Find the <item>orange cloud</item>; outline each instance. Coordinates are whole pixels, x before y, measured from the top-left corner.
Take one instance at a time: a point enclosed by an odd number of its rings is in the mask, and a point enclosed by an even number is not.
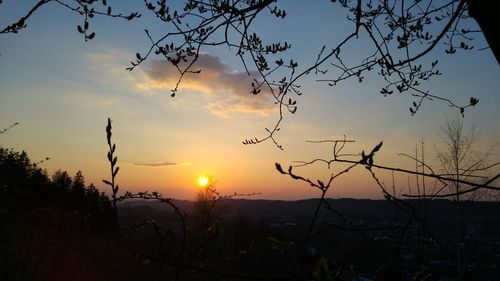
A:
[[[251,84],[253,80],[252,75],[257,76],[255,72],[249,75],[245,72],[233,71],[217,57],[206,53],[200,53],[198,59],[193,67],[192,71],[201,70],[199,74],[189,73],[184,76],[180,86],[180,90],[193,90],[204,94],[207,101],[207,107],[211,112],[220,116],[225,116],[229,113],[236,112],[256,113],[262,115],[266,115],[275,108],[272,97],[268,91],[263,91],[256,96],[251,93],[252,89]],[[144,71],[147,81],[139,83],[135,86],[143,90],[158,89],[163,89],[170,90],[174,88],[179,76],[178,70],[169,62],[165,60],[157,60],[149,62],[144,68]],[[181,68],[186,65],[180,65]]]

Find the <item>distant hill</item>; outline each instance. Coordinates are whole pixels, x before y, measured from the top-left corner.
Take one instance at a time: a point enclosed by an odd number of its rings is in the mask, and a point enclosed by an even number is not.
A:
[[[222,217],[226,219],[232,219],[242,216],[254,220],[265,219],[302,222],[310,220],[318,203],[318,199],[306,199],[294,201],[251,199],[225,199],[218,203]],[[379,220],[404,215],[404,213],[391,202],[384,200],[341,198],[343,199],[327,199],[328,204],[348,219],[375,219]],[[407,204],[415,206],[421,203],[428,219],[439,220],[455,215],[455,206],[451,200],[439,200],[426,200],[419,203],[417,200],[404,200]],[[131,200],[119,204],[120,209],[137,214],[148,214],[172,212],[172,208],[162,202],[151,200]],[[469,210],[463,216],[487,217],[493,214],[500,214],[500,202],[460,202]],[[194,202],[185,200],[172,200],[175,205],[188,214],[193,211]],[[328,218],[334,215],[322,207],[319,218]]]

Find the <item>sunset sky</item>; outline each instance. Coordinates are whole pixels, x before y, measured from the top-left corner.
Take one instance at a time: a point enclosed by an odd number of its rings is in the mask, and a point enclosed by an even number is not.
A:
[[[385,143],[376,158],[377,163],[413,169],[415,163],[396,154],[401,153],[414,154],[417,143],[422,139],[426,142],[426,158],[432,163],[437,148],[442,142],[439,134],[440,126],[449,118],[456,118],[458,112],[443,102],[427,102],[415,116],[410,116],[409,108],[414,99],[409,95],[382,96],[379,92],[383,81],[374,73],[367,76],[366,81],[347,80],[332,88],[311,74],[301,80],[303,95],[296,98],[299,105],[296,115],[285,114],[285,120],[275,138],[285,149],[280,150],[270,141],[257,145],[242,145],[244,139],[265,136],[265,127],[273,127],[278,117],[277,107],[266,93],[254,96],[250,93],[250,81],[234,51],[224,47],[203,50],[199,63],[203,73],[186,77],[176,97],[169,96],[177,77],[172,68],[158,57],[153,57],[131,72],[125,70],[137,52],[143,53],[150,47],[144,29],[148,28],[155,37],[167,33],[170,28],[145,11],[143,1],[127,1],[129,6],[116,4],[116,10],[142,12],[142,18],[130,22],[99,17],[91,22],[91,29],[97,33],[93,40],[85,42],[75,27],[83,22],[77,15],[51,2],[27,22],[28,28],[17,34],[0,35],[0,130],[15,122],[20,124],[0,136],[0,146],[26,151],[34,162],[50,157],[49,161],[40,164],[51,174],[59,168],[72,174],[81,169],[88,183],[93,183],[104,191],[106,187],[101,180],[109,178],[105,127],[108,116],[113,120],[113,140],[117,145],[118,164],[121,168],[117,180],[123,191],[156,190],[174,198],[195,199],[199,176],[204,175],[211,177],[220,191],[226,194],[260,192],[253,198],[296,199],[318,196],[317,190],[279,174],[274,167],[276,161],[287,167],[294,161],[330,157],[331,147],[327,144],[310,144],[306,140],[338,139],[344,135],[357,141],[345,150],[350,153],[370,150],[381,141]],[[500,140],[500,73],[498,65],[490,50],[478,50],[487,45],[481,34],[475,34],[474,50],[446,56],[442,46],[430,53],[429,62],[439,57],[442,74],[424,86],[435,94],[454,100],[459,104],[467,104],[471,95],[479,99],[478,106],[466,110],[464,123],[468,126],[475,125],[479,132],[478,150],[488,148]],[[315,59],[322,45],[334,45],[353,27],[330,1],[316,1],[303,6],[294,1],[288,6],[283,4],[288,16],[282,21],[268,15],[256,22],[255,29],[265,37],[274,36],[293,44],[288,56],[295,58],[303,68]],[[328,197],[381,198],[380,192],[362,167],[336,181]],[[0,28],[5,27],[27,11],[34,1],[5,0],[0,6]],[[296,170],[311,179],[327,179],[332,172],[322,165]],[[346,53],[347,59],[353,58],[367,46],[360,38]],[[398,189],[407,189],[407,175],[398,179]],[[390,184],[390,177],[383,177],[385,183]]]

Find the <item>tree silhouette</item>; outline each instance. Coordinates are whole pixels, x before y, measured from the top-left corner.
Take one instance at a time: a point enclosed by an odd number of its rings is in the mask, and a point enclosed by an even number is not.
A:
[[[471,127],[467,132],[462,120],[458,116],[454,119],[448,119],[441,129],[443,141],[445,145],[443,150],[438,151],[437,157],[440,162],[443,172],[456,180],[449,183],[449,188],[450,192],[455,193],[453,200],[458,202],[465,199],[470,200],[478,199],[485,193],[477,192],[473,192],[466,195],[462,199],[461,192],[466,188],[457,180],[466,180],[480,182],[488,178],[488,172],[490,168],[499,164],[497,163],[489,163],[489,159],[494,149],[494,146],[486,151],[477,151],[478,136],[475,127]]]
[[[445,145],[443,150],[438,151],[437,157],[439,160],[444,174],[452,178],[447,184],[450,192],[454,194],[452,198],[455,204],[456,236],[456,261],[457,275],[460,281],[463,274],[462,270],[465,263],[463,259],[463,251],[460,246],[463,242],[463,217],[466,210],[462,201],[472,201],[479,200],[487,191],[480,189],[464,195],[460,193],[467,188],[458,180],[466,180],[479,182],[486,181],[491,168],[500,164],[500,163],[490,163],[488,162],[492,149],[483,153],[476,150],[475,146],[478,140],[477,133],[474,126],[467,131],[462,120],[458,116],[454,119],[448,119],[441,129],[443,141]]]
[[[278,162],[274,165],[278,172],[288,176],[294,180],[303,182],[316,189],[321,193],[306,236],[306,245],[331,228],[351,231],[355,233],[362,233],[371,229],[358,227],[351,222],[330,203],[326,194],[335,184],[338,179],[355,169],[363,167],[379,188],[385,199],[406,216],[404,223],[394,223],[380,228],[397,232],[397,239],[393,247],[392,258],[374,274],[374,280],[402,280],[400,248],[408,238],[411,228],[417,228],[417,237],[411,240],[412,247],[416,247],[415,242],[420,242],[426,239],[435,239],[435,229],[431,231],[426,222],[425,203],[437,198],[448,198],[454,200],[456,211],[456,256],[456,271],[455,275],[460,281],[466,264],[461,259],[463,244],[463,233],[462,218],[459,212],[463,211],[459,199],[466,197],[471,199],[475,193],[492,192],[499,191],[500,187],[495,185],[500,175],[498,168],[500,162],[489,163],[487,157],[492,150],[488,151],[485,155],[478,158],[471,147],[474,142],[474,132],[465,133],[462,120],[448,121],[443,128],[446,150],[439,152],[438,157],[441,161],[442,171],[433,168],[424,161],[423,144],[421,158],[403,155],[410,158],[416,162],[416,170],[412,170],[381,164],[376,161],[375,157],[382,146],[382,142],[373,147],[370,152],[353,153],[345,152],[346,146],[355,141],[346,139],[314,141],[308,141],[314,143],[331,143],[333,154],[329,159],[318,158],[308,161],[295,161],[296,164],[285,169]],[[397,195],[395,191],[391,192],[389,186],[385,183],[380,174],[385,170],[405,175],[415,175],[417,179],[417,194],[407,194]],[[315,180],[299,174],[296,170],[304,166],[318,165],[323,164],[327,166],[331,175],[325,180]],[[344,224],[330,224],[322,225],[317,222],[320,213],[325,211],[340,219]],[[433,192],[425,192],[425,180],[431,180],[435,182]],[[422,259],[417,266],[422,270]],[[419,186],[419,179],[423,186]],[[415,280],[420,280],[415,275]]]
[[[60,170],[55,171],[52,177],[52,182],[55,186],[57,188],[64,191],[70,188],[73,182],[67,171],[63,171],[59,169]]]
[[[18,152],[0,147],[0,184],[2,187],[2,200],[6,201],[1,205],[9,210],[15,210],[21,208],[31,209],[40,207],[61,208],[66,211],[77,211],[83,215],[88,212],[96,213],[94,218],[105,221],[110,222],[108,214],[111,206],[109,200],[105,194],[98,191],[92,183],[88,188],[85,184],[83,173],[79,170],[72,179],[66,171],[58,170],[49,178],[47,172],[39,167],[30,160],[26,152]]]
[[[443,53],[451,54],[478,48],[473,45],[476,35],[482,32],[498,62],[499,54],[495,24],[495,13],[488,4],[467,0],[449,0],[438,3],[432,0],[418,1],[397,0],[391,1],[345,0],[331,1],[334,6],[347,16],[338,21],[346,21],[352,25],[345,36],[318,34],[318,38],[328,36],[336,39],[334,45],[319,45],[309,44],[309,48],[318,50],[317,60],[313,61],[302,61],[298,58],[287,55],[292,46],[290,42],[267,41],[253,28],[260,17],[269,17],[279,21],[287,16],[286,2],[271,0],[219,1],[205,0],[190,0],[174,5],[164,0],[158,1],[144,0],[144,13],[151,13],[160,21],[174,30],[155,37],[146,29],[150,47],[144,51],[139,51],[127,70],[131,70],[150,58],[158,56],[170,62],[178,71],[178,80],[172,91],[172,96],[176,95],[185,76],[198,74],[203,75],[197,65],[200,53],[223,45],[240,58],[241,64],[252,78],[251,90],[252,94],[269,93],[279,107],[279,118],[273,127],[267,130],[266,136],[244,140],[245,145],[271,140],[280,148],[273,135],[278,131],[286,111],[293,113],[297,110],[297,102],[293,96],[301,94],[301,78],[308,75],[316,75],[318,80],[333,86],[345,80],[354,79],[362,82],[366,74],[372,72],[377,73],[386,85],[378,90],[385,97],[397,92],[411,94],[410,114],[415,114],[423,105],[425,101],[440,100],[457,109],[463,114],[466,107],[477,105],[478,99],[472,96],[469,101],[457,103],[425,88],[425,82],[442,73],[438,70],[439,58],[431,58],[431,51],[444,48]],[[94,17],[100,16],[129,20],[142,16],[139,12],[115,13],[108,1],[84,0],[40,0],[16,21],[0,29],[0,34],[15,33],[28,26],[29,19],[41,9],[51,3],[59,5],[81,17],[82,22],[74,31],[81,33],[86,41],[94,38],[95,34],[90,25]],[[344,56],[345,50],[351,44],[367,45],[366,52],[354,60]],[[470,29],[474,20],[479,24],[480,29]],[[312,24],[308,21],[300,23],[306,25]]]
[[[48,227],[57,234],[65,235],[58,231],[58,227],[74,233],[90,232],[98,236],[109,235],[112,222],[112,210],[110,202],[107,196],[99,191],[92,185],[86,188],[82,172],[77,172],[73,180],[66,171],[59,170],[50,178],[46,171],[30,160],[26,152],[17,152],[0,146],[0,271],[0,280],[28,280],[32,278],[26,276],[26,267],[34,266],[29,261],[30,252],[19,243],[36,243],[38,234],[42,235]],[[48,251],[44,240],[35,246]],[[26,231],[31,232],[29,236],[22,236]],[[55,243],[64,243],[64,241],[56,241]],[[63,221],[57,218],[64,217]],[[55,241],[59,237],[54,237]]]

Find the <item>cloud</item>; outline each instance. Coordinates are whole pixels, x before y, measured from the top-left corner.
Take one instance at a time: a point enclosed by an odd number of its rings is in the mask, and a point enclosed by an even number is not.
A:
[[[136,166],[156,167],[169,166],[187,166],[192,164],[188,162],[184,163],[165,162],[160,162],[162,163],[132,163]]]
[[[251,84],[253,80],[252,75],[258,76],[254,72],[249,75],[245,72],[233,71],[217,57],[206,53],[200,53],[199,57],[192,70],[201,70],[201,73],[197,74],[188,73],[184,76],[179,90],[193,90],[201,93],[205,96],[207,103],[205,107],[215,114],[223,116],[233,112],[239,112],[254,113],[262,115],[268,115],[271,111],[276,109],[271,95],[267,92],[263,91],[256,96],[251,93],[252,89]],[[147,79],[143,82],[137,83],[136,86],[140,89],[145,91],[157,89],[161,89],[170,90],[174,88],[179,76],[178,70],[169,62],[165,60],[156,60],[148,62],[143,70]]]

